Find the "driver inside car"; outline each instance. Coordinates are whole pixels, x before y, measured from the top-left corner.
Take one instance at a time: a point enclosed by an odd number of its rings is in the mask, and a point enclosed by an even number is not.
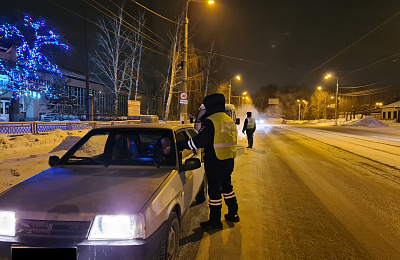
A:
[[[174,159],[172,155],[171,146],[172,143],[170,138],[168,137],[164,137],[149,145],[149,148],[147,156],[153,158],[160,158],[165,165],[169,165]]]

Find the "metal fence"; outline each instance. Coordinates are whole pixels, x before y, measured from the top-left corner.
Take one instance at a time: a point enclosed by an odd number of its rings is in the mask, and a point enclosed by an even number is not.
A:
[[[111,121],[103,122],[99,121],[69,122],[0,122],[0,134],[16,135],[29,133],[33,134],[37,134],[41,133],[48,132],[58,129],[65,130],[82,130],[91,129],[103,126],[117,125],[132,124],[137,124],[141,123],[141,120],[127,120],[125,121]]]

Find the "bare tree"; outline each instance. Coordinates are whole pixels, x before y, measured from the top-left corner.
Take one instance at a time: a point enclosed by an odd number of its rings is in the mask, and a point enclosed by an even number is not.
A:
[[[179,111],[180,104],[178,94],[175,99],[173,95],[181,92],[181,86],[182,69],[181,65],[183,58],[183,50],[182,46],[183,40],[182,34],[184,29],[182,25],[183,15],[182,15],[174,33],[170,35],[171,43],[170,58],[170,62],[168,70],[169,74],[166,81],[164,91],[165,116],[165,120],[169,120],[176,113],[171,113],[171,108],[176,108],[176,112]],[[188,106],[188,113],[193,115],[198,109],[202,101],[202,88],[204,76],[203,72],[199,69],[204,67],[204,58],[198,55],[191,44],[188,49],[188,61],[187,65],[188,73],[188,98],[190,102]],[[168,97],[166,103],[165,100],[168,92]],[[176,116],[178,116],[177,112]]]
[[[228,94],[229,88],[229,80],[228,82],[224,82],[218,85],[217,91],[218,93],[222,93],[225,97],[226,100],[228,100],[228,98],[229,92]]]
[[[322,117],[326,118],[326,109],[327,105],[328,93],[322,90],[316,90],[311,97],[310,104],[310,108],[314,117],[315,118],[319,120]]]
[[[210,50],[206,55],[205,66],[204,71],[205,69],[205,83],[204,98],[208,93],[209,89],[210,79],[211,75],[214,74],[219,66],[220,59],[217,59],[216,51],[214,47],[215,43],[215,41],[214,39],[211,43]]]
[[[139,80],[141,60],[143,51],[143,38],[141,34],[143,30],[145,21],[145,13],[139,13],[138,16],[137,23],[135,28],[135,32],[129,34],[128,38],[133,40],[129,44],[131,51],[130,69],[129,88],[129,93],[128,95],[129,99],[132,99],[132,94],[134,89],[134,96],[133,100],[137,100],[139,85]]]
[[[118,109],[118,97],[122,91],[126,93],[130,93],[130,85],[127,84],[131,67],[133,56],[129,54],[131,41],[126,37],[120,37],[123,35],[129,35],[129,29],[123,26],[123,3],[118,12],[117,18],[103,18],[98,21],[100,25],[101,31],[97,36],[97,42],[99,49],[95,51],[95,53],[92,59],[95,65],[100,71],[100,75],[96,75],[99,80],[106,86],[112,85],[109,87],[115,95],[115,113],[118,117],[119,112]]]
[[[183,19],[183,15],[179,20],[179,24],[178,24],[174,33],[170,33],[169,37],[170,37],[172,43],[169,58],[169,62],[170,62],[168,70],[169,74],[166,81],[164,93],[165,115],[165,121],[169,120],[170,116],[170,109],[172,101],[173,94],[177,84],[179,78],[178,76],[181,69],[180,65],[182,60],[182,33],[183,27],[181,26]],[[165,103],[165,98],[168,92],[168,97]]]
[[[204,67],[205,59],[197,54],[193,45],[190,45],[188,52],[188,98],[190,101],[188,105],[188,114],[194,115],[198,111],[201,104],[203,100],[202,93],[202,89],[204,77],[204,73],[199,68]]]

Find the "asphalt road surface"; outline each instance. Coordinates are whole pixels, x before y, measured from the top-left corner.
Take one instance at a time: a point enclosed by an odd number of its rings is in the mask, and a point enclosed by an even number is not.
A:
[[[366,137],[355,130],[351,132],[335,131],[326,131],[322,129],[299,128],[287,125],[279,125],[256,131],[254,149],[241,148],[235,163],[233,178],[234,187],[239,203],[240,222],[235,224],[223,221],[224,230],[209,232],[205,232],[199,228],[199,223],[206,220],[208,216],[207,203],[193,206],[186,215],[180,241],[180,259],[352,259],[400,259],[400,136],[369,135]],[[242,147],[248,146],[243,138],[239,143]],[[223,206],[223,214],[227,213],[227,208]]]

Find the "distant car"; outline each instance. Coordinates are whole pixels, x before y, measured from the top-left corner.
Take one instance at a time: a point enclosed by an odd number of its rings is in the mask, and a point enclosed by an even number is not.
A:
[[[283,124],[287,124],[287,120],[286,119],[282,119],[281,123]]]
[[[93,129],[74,146],[61,158],[50,156],[49,163],[52,167],[30,178],[1,194],[0,199],[0,259],[7,259],[22,254],[35,257],[29,259],[42,259],[40,254],[47,256],[53,250],[64,256],[70,254],[72,259],[177,259],[179,252],[179,232],[183,217],[194,200],[200,203],[205,201],[205,186],[204,170],[200,161],[201,153],[195,154],[190,150],[178,153],[176,143],[194,136],[196,132],[191,125],[140,124],[138,125],[115,126]]]
[[[267,125],[267,122],[268,120],[264,118],[260,118],[255,120],[256,122],[256,127],[263,127]]]

